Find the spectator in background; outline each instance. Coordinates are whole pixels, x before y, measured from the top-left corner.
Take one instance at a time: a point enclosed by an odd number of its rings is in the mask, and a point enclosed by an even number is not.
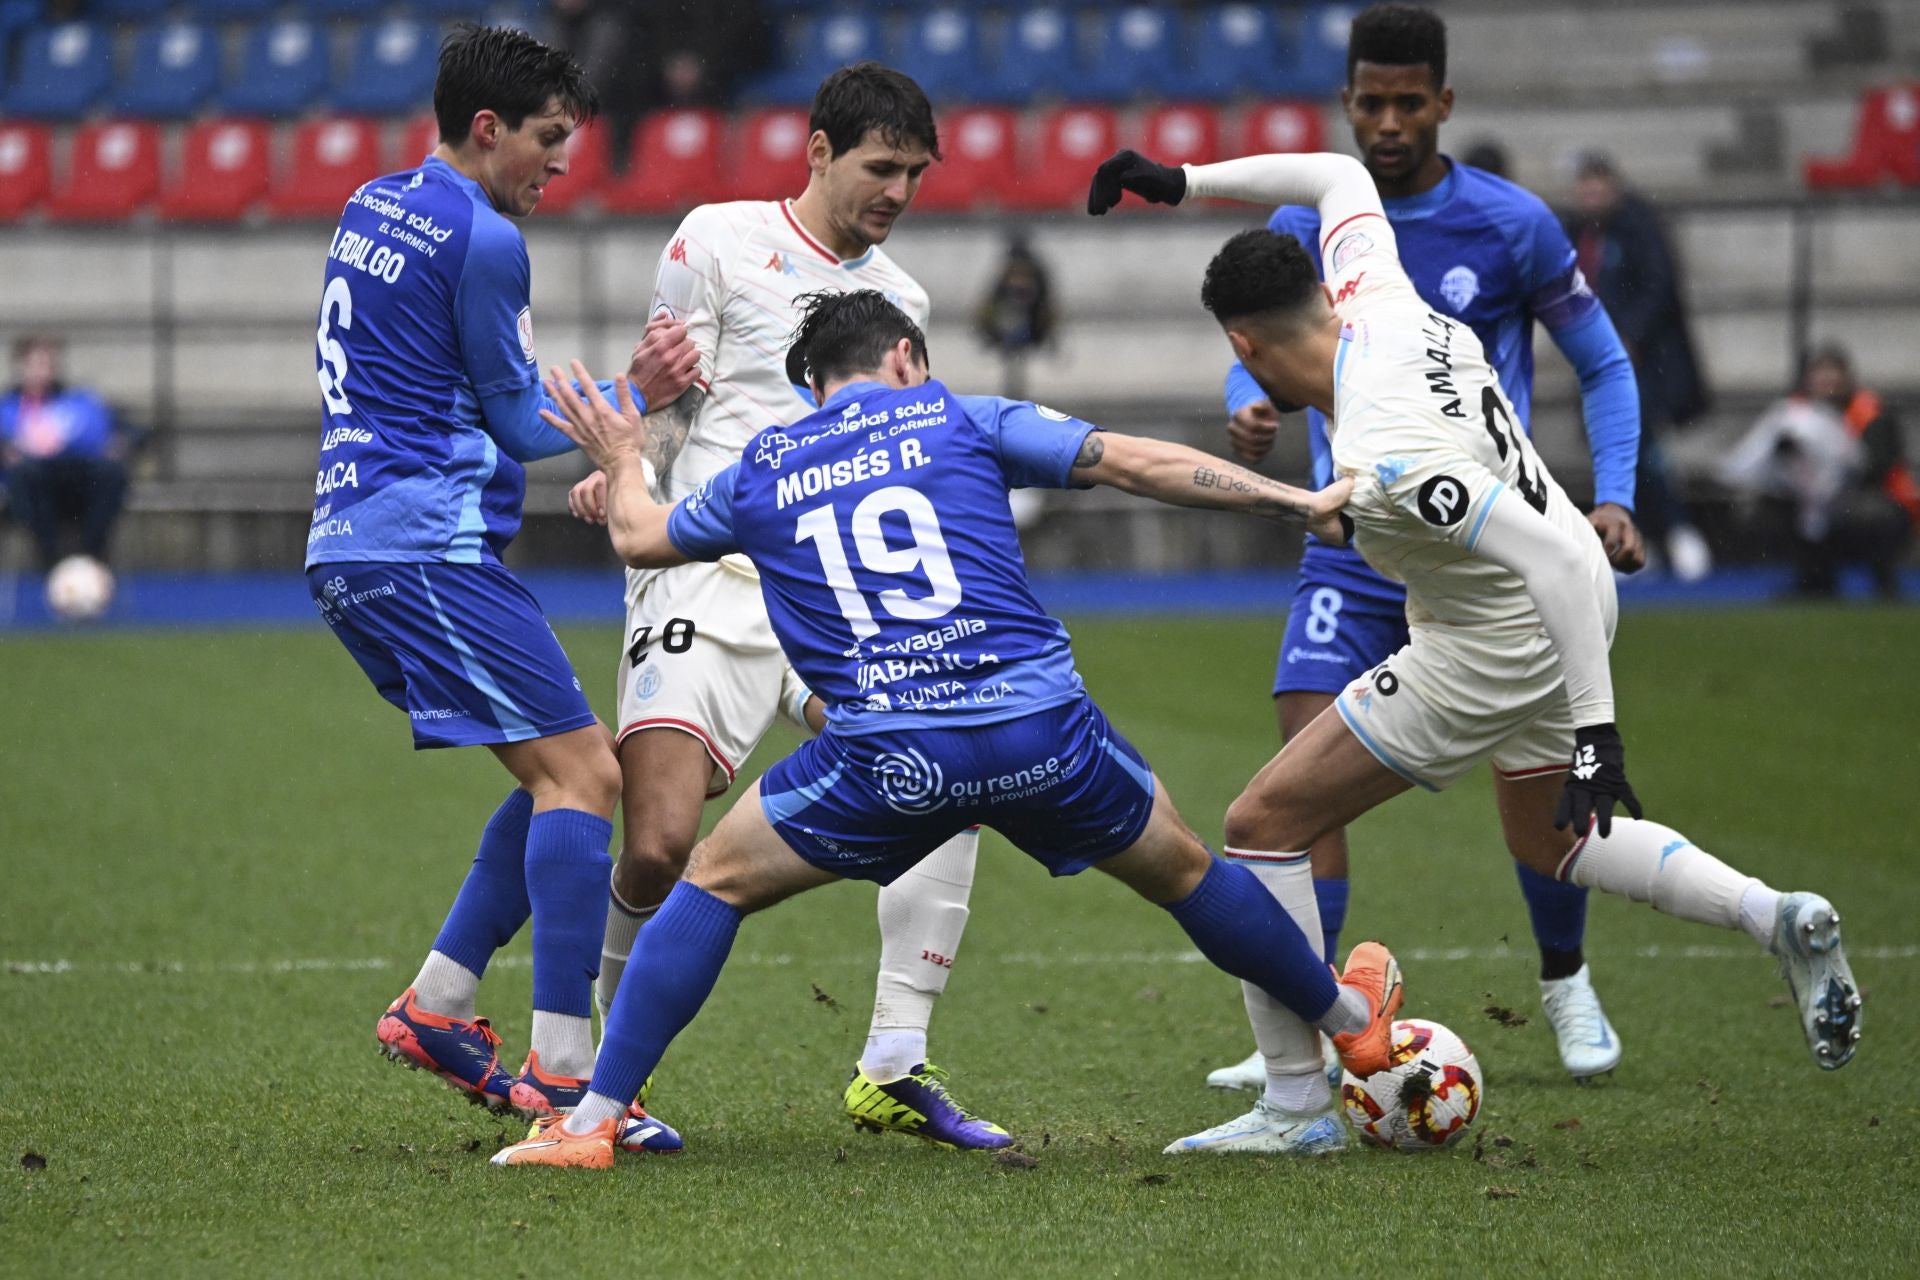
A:
[[[1839,567],[1852,561],[1867,564],[1877,594],[1890,599],[1899,596],[1898,567],[1920,517],[1920,489],[1905,461],[1900,424],[1875,393],[1857,386],[1846,351],[1827,345],[1806,357],[1796,391],[1768,409],[1721,466],[1721,479],[1738,490],[1787,499],[1793,506],[1797,594],[1826,598],[1835,594]]]
[[[1503,145],[1494,139],[1479,139],[1470,144],[1460,158],[1464,164],[1492,174],[1497,177],[1511,180],[1509,155]]]
[[[48,336],[27,336],[14,345],[17,384],[0,399],[0,464],[12,510],[33,536],[42,568],[50,572],[61,557],[62,533],[69,526],[77,530],[80,552],[105,564],[111,532],[124,503],[128,479],[123,461],[127,444],[108,405],[93,391],[66,386],[60,379],[61,343]]]
[[[1707,410],[1710,400],[1691,342],[1676,262],[1657,211],[1643,198],[1624,188],[1609,158],[1596,152],[1582,158],[1577,169],[1574,213],[1565,220],[1581,271],[1607,310],[1633,362],[1641,401],[1641,435],[1638,467],[1636,516],[1651,548],[1663,545],[1675,576],[1691,582],[1711,571],[1711,553],[1671,482],[1661,442],[1665,432],[1693,421]]]
[[[558,42],[576,57],[599,92],[614,166],[625,168],[632,130],[644,113],[662,107],[726,106],[740,78],[764,66],[770,51],[770,29],[760,0],[553,0]]]

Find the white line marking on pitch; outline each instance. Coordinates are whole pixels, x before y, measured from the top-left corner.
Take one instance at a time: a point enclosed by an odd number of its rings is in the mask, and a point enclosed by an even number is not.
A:
[[[175,976],[276,976],[293,974],[380,971],[403,968],[405,962],[380,957],[314,958],[209,963],[173,961],[0,961],[7,977],[43,977],[78,975]],[[1206,963],[1197,950],[1161,951],[1040,953],[1022,952],[970,956],[966,963],[1029,967],[1151,967]],[[1588,953],[1602,960],[1749,960],[1765,956],[1757,948],[1694,945],[1674,947],[1653,946],[1621,951],[1597,951]],[[1489,948],[1413,948],[1395,952],[1403,962],[1419,964],[1504,960],[1529,953],[1503,945]],[[1920,944],[1849,949],[1850,959],[1871,961],[1920,959]],[[748,953],[730,958],[733,966],[784,968],[804,963],[790,953]],[[529,969],[531,957],[519,954],[497,957],[490,967],[498,969]],[[803,962],[810,965],[868,964],[866,957],[826,957]]]

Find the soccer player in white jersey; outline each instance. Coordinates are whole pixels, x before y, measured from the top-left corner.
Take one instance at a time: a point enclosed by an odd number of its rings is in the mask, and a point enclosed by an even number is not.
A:
[[[796,199],[705,204],[689,213],[662,252],[653,311],[682,321],[699,352],[698,381],[674,406],[649,420],[649,458],[661,500],[672,504],[739,457],[749,440],[768,425],[797,420],[814,407],[789,376],[784,357],[799,317],[794,300],[814,291],[876,289],[923,327],[930,311],[926,292],[880,248],[939,151],[932,109],[918,85],[898,72],[869,61],[841,69],[822,82],[811,108],[807,186]],[[626,648],[619,662],[617,741],[624,778],[624,839],[612,886],[597,993],[604,1018],[639,931],[678,880],[696,841],[704,801],[722,795],[779,712],[804,729],[819,728],[819,709],[788,665],[769,624],[754,565],[737,554],[720,562],[627,572]],[[934,1002],[945,987],[968,915],[978,833],[957,836],[880,893],[881,963],[868,1042],[845,1093],[846,1110],[862,1126],[905,1132],[956,1147],[998,1148],[1012,1141],[999,1126],[969,1115],[953,1101],[927,1057],[927,1031]],[[604,519],[605,479],[597,474],[575,487],[573,510],[589,519]]]
[[[1352,478],[1351,541],[1374,568],[1406,585],[1411,642],[1353,684],[1253,779],[1226,816],[1227,856],[1254,867],[1309,933],[1319,928],[1306,851],[1322,833],[1415,786],[1439,791],[1490,758],[1501,820],[1515,854],[1543,873],[1638,900],[1686,920],[1746,931],[1778,958],[1798,1002],[1804,1034],[1818,1065],[1833,1070],[1850,1061],[1860,1034],[1859,996],[1842,948],[1837,912],[1817,894],[1778,892],[1642,815],[1626,776],[1607,657],[1616,619],[1615,581],[1600,540],[1536,455],[1470,328],[1427,307],[1406,277],[1374,184],[1360,163],[1340,155],[1260,156],[1177,170],[1123,151],[1097,171],[1088,207],[1104,212],[1128,189],[1158,204],[1202,197],[1318,207],[1325,285],[1298,239],[1262,229],[1234,236],[1210,263],[1201,295],[1238,357],[1277,405],[1311,405],[1327,416],[1336,474]],[[1324,1108],[1329,1092],[1313,1031],[1276,1004],[1247,999],[1258,1042],[1269,1063],[1269,1089],[1249,1114],[1173,1144],[1169,1152],[1274,1150],[1292,1115]]]

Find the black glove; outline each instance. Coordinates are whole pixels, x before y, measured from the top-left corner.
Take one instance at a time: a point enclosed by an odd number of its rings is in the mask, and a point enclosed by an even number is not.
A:
[[[1642,817],[1643,810],[1624,773],[1624,745],[1612,722],[1576,728],[1576,750],[1556,809],[1554,827],[1563,830],[1571,823],[1577,835],[1585,836],[1592,827],[1603,838],[1610,834],[1612,811],[1617,802],[1635,819]]]
[[[1121,150],[1100,165],[1092,179],[1087,200],[1088,213],[1099,217],[1119,203],[1123,192],[1130,191],[1153,203],[1176,205],[1185,197],[1187,184],[1185,171],[1182,167],[1161,165],[1131,150]]]

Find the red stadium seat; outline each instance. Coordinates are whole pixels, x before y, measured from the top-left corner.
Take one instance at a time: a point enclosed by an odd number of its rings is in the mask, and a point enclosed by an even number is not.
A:
[[[273,214],[283,217],[336,218],[353,192],[363,183],[381,173],[382,163],[378,123],[369,119],[340,117],[310,121],[296,127],[289,157],[269,192],[268,205]]]
[[[536,214],[561,214],[576,208],[587,199],[600,195],[609,177],[610,166],[606,131],[594,124],[574,132],[567,141],[568,172],[548,184],[536,209]]]
[[[272,132],[265,122],[246,120],[211,120],[192,125],[183,137],[181,163],[177,178],[161,192],[158,207],[164,218],[185,221],[231,221],[239,218],[261,199],[268,187]]]
[[[729,146],[732,168],[725,174],[728,198],[744,200],[770,200],[800,193],[807,181],[806,144],[810,136],[808,111],[801,109],[768,109],[750,114],[740,123]]]
[[[1874,88],[1863,96],[1851,153],[1842,159],[1808,159],[1803,170],[1807,186],[1819,189],[1851,189],[1875,187],[1887,179],[1905,186],[1920,186],[1920,82]]]
[[[395,151],[387,169],[395,172],[416,166],[439,145],[439,128],[437,120],[432,114],[410,118],[402,125]]]
[[[1156,160],[1169,165],[1213,163],[1220,158],[1220,120],[1214,108],[1201,105],[1168,105],[1148,112],[1142,123],[1140,151]]]
[[[718,112],[689,109],[657,112],[647,117],[635,132],[626,175],[604,191],[602,200],[609,211],[625,213],[679,213],[724,193],[721,160],[724,123]]]
[[[49,218],[72,221],[120,220],[149,203],[159,188],[161,136],[156,125],[144,122],[111,120],[85,125],[73,134],[69,163],[64,176],[47,199],[46,210]]]
[[[15,220],[31,210],[45,195],[51,182],[51,130],[45,125],[17,122],[0,122],[0,221]]]
[[[1232,154],[1241,155],[1276,153],[1310,153],[1324,150],[1324,125],[1320,109],[1309,102],[1275,101],[1249,107],[1244,114]]]
[[[1036,209],[1082,205],[1090,179],[1097,165],[1117,148],[1118,124],[1116,112],[1106,107],[1070,106],[1056,108],[1043,116],[1038,153],[1010,189],[1007,202],[1015,207]]]
[[[1019,157],[1019,118],[1013,111],[999,108],[969,108],[945,112],[939,122],[945,158],[928,169],[914,204],[917,209],[958,210],[1003,202],[1016,174]]]

